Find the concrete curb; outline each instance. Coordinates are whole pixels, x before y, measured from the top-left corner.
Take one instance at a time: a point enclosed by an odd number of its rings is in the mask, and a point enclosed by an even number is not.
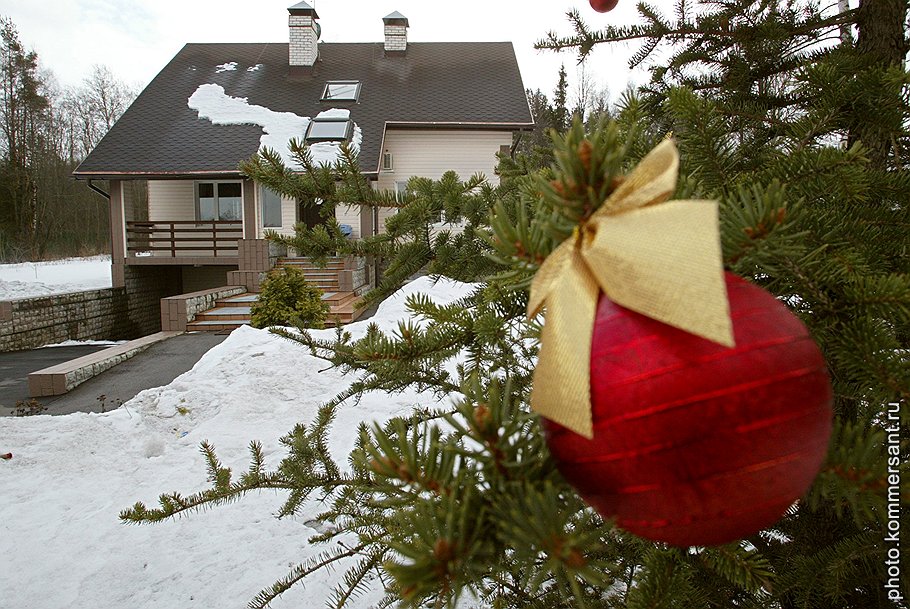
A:
[[[183,333],[178,331],[159,332],[85,356],[28,374],[29,395],[34,398],[59,395],[63,395],[77,386],[141,352],[154,344]]]

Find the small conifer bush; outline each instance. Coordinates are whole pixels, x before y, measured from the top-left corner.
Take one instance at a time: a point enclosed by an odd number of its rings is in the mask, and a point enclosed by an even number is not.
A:
[[[322,290],[308,283],[300,270],[292,267],[279,267],[270,271],[265,281],[262,283],[258,301],[253,304],[251,310],[251,322],[254,327],[261,328],[277,325],[296,325],[300,327],[322,328],[329,308],[322,300]]]

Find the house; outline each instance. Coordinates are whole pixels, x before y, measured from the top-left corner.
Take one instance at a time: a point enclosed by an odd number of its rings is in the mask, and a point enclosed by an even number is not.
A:
[[[306,138],[316,160],[333,161],[344,139],[359,150],[359,167],[377,189],[400,189],[410,176],[437,178],[450,169],[464,178],[481,171],[494,181],[495,154],[511,146],[514,132],[532,128],[532,119],[511,42],[408,43],[409,20],[397,11],[383,18],[384,42],[321,43],[318,13],[305,1],[290,7],[287,43],[188,44],[168,63],[73,174],[110,199],[113,286],[168,296],[231,284],[257,289],[259,275],[274,263],[262,238],[266,229],[291,234],[296,223],[318,221],[295,201],[279,196],[240,175],[237,165],[265,145],[286,154],[289,138]],[[353,238],[381,231],[386,216],[354,203],[335,211],[340,223],[350,225]],[[361,261],[345,261],[345,287],[354,291],[371,280]],[[107,193],[96,181],[110,181]]]

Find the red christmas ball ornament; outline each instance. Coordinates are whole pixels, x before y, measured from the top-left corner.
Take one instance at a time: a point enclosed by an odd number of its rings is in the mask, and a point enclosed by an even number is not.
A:
[[[591,6],[595,11],[600,12],[608,12],[612,10],[618,4],[618,0],[589,0]]]
[[[590,369],[594,437],[590,440],[544,418],[548,444],[561,472],[585,500],[606,517],[615,518],[617,525],[639,536],[679,546],[699,546],[723,544],[749,536],[773,524],[807,491],[826,455],[832,424],[832,393],[824,359],[801,321],[771,294],[727,272],[726,281],[736,346],[730,349],[620,307],[601,295],[593,333]]]

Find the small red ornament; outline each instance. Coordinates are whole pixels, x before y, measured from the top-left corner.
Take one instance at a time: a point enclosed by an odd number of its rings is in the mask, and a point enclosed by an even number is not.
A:
[[[612,10],[618,4],[618,0],[589,0],[591,6],[595,11],[600,12],[608,12]]]
[[[553,422],[543,419],[549,447],[563,475],[589,504],[623,528],[642,537],[679,546],[699,546],[723,544],[749,536],[774,523],[808,489],[826,455],[832,424],[832,393],[824,359],[801,321],[771,294],[727,272],[726,281],[736,345],[730,349],[620,307],[601,295],[593,333],[590,369],[594,436],[591,441]]]

